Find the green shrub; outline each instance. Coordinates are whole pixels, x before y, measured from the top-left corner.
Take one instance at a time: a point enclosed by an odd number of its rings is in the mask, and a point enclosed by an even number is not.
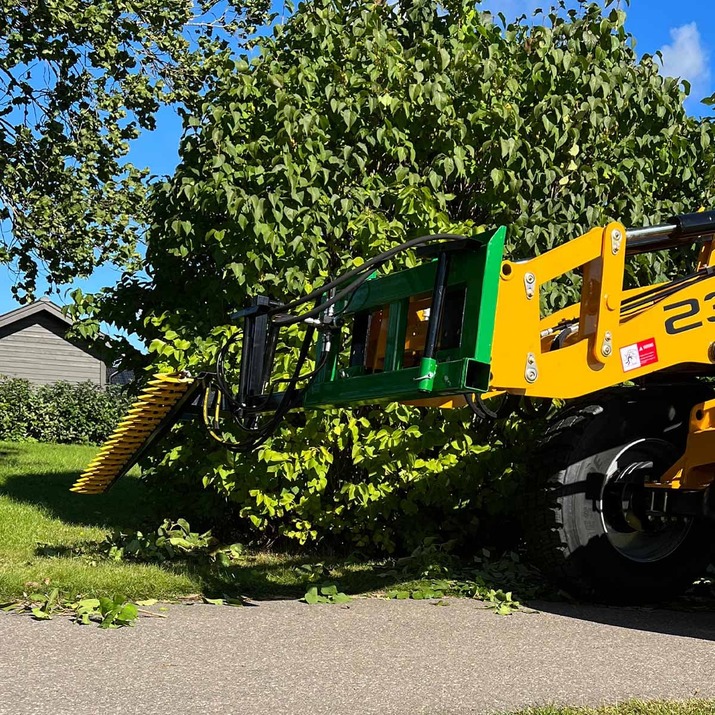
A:
[[[23,379],[0,378],[0,439],[11,441],[33,441],[78,444],[99,444],[107,438],[132,401],[120,387],[112,386],[103,389],[89,382],[74,384],[60,382],[50,385],[34,385]]]
[[[522,18],[505,27],[470,1],[407,0],[398,3],[315,0],[302,3],[289,20],[262,41],[259,54],[221,67],[200,116],[187,116],[179,166],[171,180],[155,185],[153,221],[147,233],[146,272],[125,276],[119,285],[89,298],[76,291],[77,317],[84,314],[87,327],[107,321],[143,338],[156,369],[213,369],[218,348],[237,330],[228,317],[256,293],[292,300],[361,260],[417,235],[444,230],[471,236],[487,226],[509,226],[506,254],[511,260],[538,254],[615,218],[633,226],[653,223],[715,202],[715,123],[686,116],[683,104],[685,84],[662,76],[653,57],[637,57],[622,11],[585,3],[568,13],[563,5],[541,21]],[[529,428],[514,421],[494,431],[472,429],[467,410],[442,411],[394,405],[293,415],[264,447],[251,454],[234,455],[209,443],[197,427],[181,428],[159,460],[167,483],[208,485],[238,504],[244,526],[269,542],[281,537],[304,543],[330,540],[388,551],[440,529],[470,542],[485,514],[500,514],[511,502]],[[629,262],[628,281],[658,281],[676,268],[677,252],[640,255]],[[564,279],[544,286],[545,308],[558,308],[574,298],[578,282]],[[280,348],[279,372],[289,373],[296,360],[297,326]]]

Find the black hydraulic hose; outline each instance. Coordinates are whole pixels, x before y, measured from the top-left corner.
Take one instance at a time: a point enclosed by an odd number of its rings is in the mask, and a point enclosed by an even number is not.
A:
[[[315,289],[308,294],[287,304],[273,308],[268,313],[272,315],[291,310],[312,300],[320,298],[325,293],[370,269],[389,260],[398,253],[431,242],[441,240],[464,240],[464,236],[448,233],[440,233],[415,238],[403,243],[367,260],[362,264],[333,280]]]
[[[622,313],[629,314],[646,305],[659,302],[689,287],[694,284],[711,277],[715,274],[715,270],[711,268],[706,268],[699,271],[646,292],[632,297],[622,305]]]
[[[273,324],[280,327],[283,327],[303,322],[307,319],[318,316],[328,308],[344,298],[352,294],[364,283],[368,280],[370,273],[366,271],[364,274],[351,283],[345,288],[337,292],[328,300],[316,306],[306,313],[299,315],[290,315],[275,317],[273,320]]]
[[[255,429],[252,438],[228,448],[232,451],[246,451],[258,447],[273,434],[285,415],[292,407],[292,401],[297,392],[296,386],[300,376],[300,372],[309,354],[314,329],[311,325],[308,330],[302,344],[295,370],[276,410],[270,419],[263,425]]]

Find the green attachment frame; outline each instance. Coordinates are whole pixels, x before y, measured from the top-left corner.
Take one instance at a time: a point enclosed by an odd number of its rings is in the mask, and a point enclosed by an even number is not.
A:
[[[333,347],[328,361],[304,396],[305,408],[379,403],[385,401],[407,401],[435,397],[484,392],[489,388],[491,355],[498,291],[506,227],[472,236],[456,249],[444,243],[436,249],[443,257],[412,268],[369,280],[359,288],[345,304],[337,307],[337,313],[353,317],[353,352],[350,365],[341,367],[337,348]],[[403,366],[411,300],[428,298],[431,294],[433,304],[441,306],[440,315],[430,315],[428,331],[433,330],[433,355],[420,355],[416,365]],[[369,329],[370,316],[381,310],[388,315],[384,350],[384,363],[379,371],[368,369],[355,348],[356,340],[368,341],[363,333]]]

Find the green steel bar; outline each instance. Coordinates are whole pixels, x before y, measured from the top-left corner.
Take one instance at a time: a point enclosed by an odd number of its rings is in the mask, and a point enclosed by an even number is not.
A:
[[[393,372],[385,372],[340,379],[315,385],[307,392],[304,404],[306,408],[368,404],[374,404],[385,401],[424,399],[425,393],[419,390],[417,379],[421,375],[420,366]],[[489,366],[467,359],[437,363],[433,389],[430,396],[455,395],[470,391],[484,391],[488,390],[489,374]]]
[[[305,394],[305,407],[340,405],[370,404],[382,401],[419,399],[424,397],[486,391],[489,386],[490,365],[498,289],[506,229],[501,228],[472,237],[473,246],[453,252],[446,283],[448,290],[464,290],[464,309],[459,332],[459,346],[437,350],[434,356],[422,356],[418,367],[402,368],[410,298],[432,294],[436,280],[437,261],[426,262],[416,267],[369,280],[358,289],[349,301],[343,315],[389,307],[384,371],[367,374],[361,364],[341,369],[336,362],[337,354]]]

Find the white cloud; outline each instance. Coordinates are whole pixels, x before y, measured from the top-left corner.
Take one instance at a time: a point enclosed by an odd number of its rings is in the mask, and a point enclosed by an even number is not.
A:
[[[663,67],[662,74],[667,76],[685,79],[694,86],[702,85],[708,81],[710,74],[708,52],[702,43],[696,22],[693,22],[670,30],[672,44],[666,44],[661,49]]]

